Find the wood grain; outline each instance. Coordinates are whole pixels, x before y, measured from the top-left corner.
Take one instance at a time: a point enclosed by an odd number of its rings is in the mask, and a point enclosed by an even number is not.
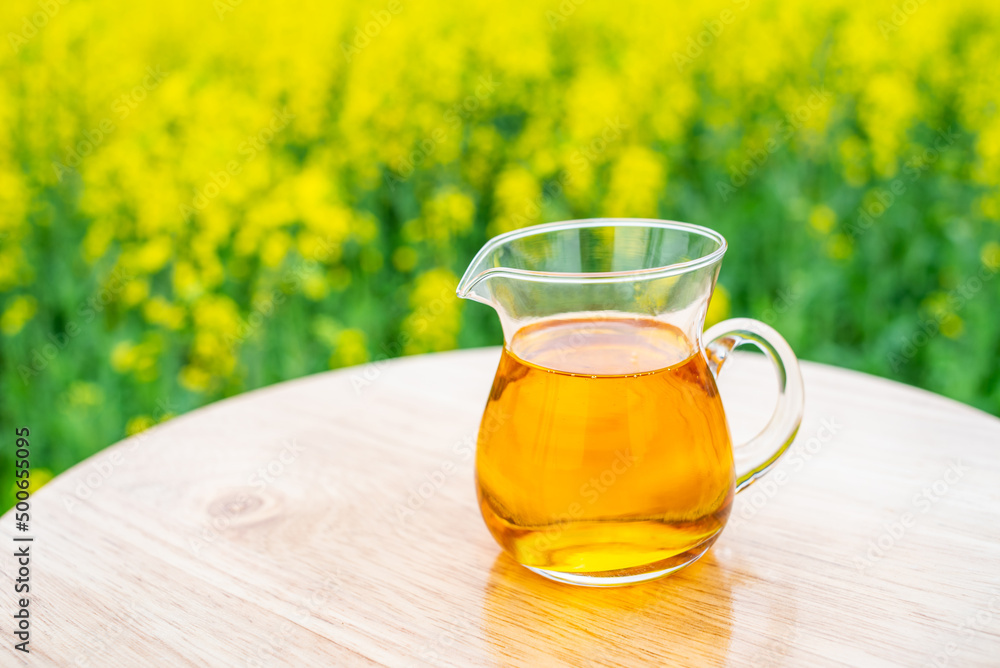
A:
[[[551,583],[525,570],[500,553],[478,516],[472,480],[472,445],[500,351],[487,349],[418,357],[328,373],[257,391],[198,410],[114,446],[55,479],[33,498],[32,653],[27,659],[14,650],[6,630],[0,665],[121,666],[161,665],[710,666],[1000,666],[1000,420],[932,394],[860,374],[806,362],[807,415],[796,444],[770,475],[738,497],[733,518],[715,547],[697,564],[669,578],[630,588],[595,590]],[[723,370],[723,397],[737,439],[759,426],[770,410],[770,372],[758,356],[742,354]],[[15,561],[4,547],[0,586],[11,593]],[[0,518],[0,539],[9,547],[14,517]]]

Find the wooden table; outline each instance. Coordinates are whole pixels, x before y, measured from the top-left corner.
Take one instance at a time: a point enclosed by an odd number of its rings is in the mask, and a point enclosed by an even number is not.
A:
[[[711,666],[719,665],[1000,666],[1000,420],[930,393],[853,372],[806,362],[807,412],[798,440],[776,471],[738,497],[732,520],[716,546],[697,564],[669,578],[629,588],[589,589],[549,582],[503,556],[480,520],[472,482],[474,437],[498,356],[498,348],[417,357],[318,375],[257,391],[185,415],[108,449],[59,477],[33,497],[32,596],[33,633],[29,660],[10,646],[13,515],[0,519],[4,633],[0,665],[118,666],[170,665]],[[723,370],[723,394],[736,439],[754,429],[771,410],[772,375],[758,356],[742,354]]]

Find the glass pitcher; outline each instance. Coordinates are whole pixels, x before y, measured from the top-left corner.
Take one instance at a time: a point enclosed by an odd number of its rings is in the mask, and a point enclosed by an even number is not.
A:
[[[494,307],[503,326],[504,347],[477,438],[476,483],[481,513],[494,538],[517,562],[550,579],[580,585],[611,586],[635,583],[669,574],[694,562],[712,545],[727,522],[734,495],[764,474],[790,445],[802,419],[804,392],[797,359],[786,341],[767,324],[747,318],[728,319],[703,333],[705,316],[727,245],[723,236],[705,227],[676,222],[634,219],[593,219],[538,225],[498,236],[481,248],[458,285],[458,295]],[[715,380],[730,350],[747,343],[757,345],[773,363],[779,379],[778,405],[768,425],[752,440],[734,448]]]

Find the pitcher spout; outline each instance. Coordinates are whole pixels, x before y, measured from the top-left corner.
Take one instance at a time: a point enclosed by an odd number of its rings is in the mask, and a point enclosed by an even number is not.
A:
[[[617,317],[624,314],[654,318],[671,323],[695,337],[699,331],[725,248],[725,240],[713,230],[682,223],[636,219],[595,219],[545,224],[513,231],[493,238],[477,253],[457,285],[456,296],[489,305],[499,314],[506,342],[523,326],[550,318],[583,318]]]
[[[477,301],[496,308],[496,303],[492,293],[490,277],[495,275],[503,270],[490,265],[490,253],[483,253],[489,248],[490,243],[480,251],[466,270],[456,289],[456,293],[459,298]]]

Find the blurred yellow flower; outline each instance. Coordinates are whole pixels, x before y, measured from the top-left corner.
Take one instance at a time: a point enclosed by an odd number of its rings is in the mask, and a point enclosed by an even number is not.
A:
[[[165,327],[172,330],[178,330],[183,326],[184,322],[185,311],[182,307],[170,304],[167,300],[159,296],[154,296],[143,304],[143,314],[147,322]]]
[[[952,339],[956,339],[960,337],[965,330],[964,322],[959,316],[953,313],[949,313],[940,321],[940,330],[943,335]]]
[[[333,318],[326,315],[319,315],[313,321],[311,329],[316,338],[332,349],[337,346],[339,334],[343,327]]]
[[[393,252],[392,261],[394,268],[398,271],[405,273],[412,271],[416,265],[418,260],[418,255],[415,249],[409,246],[403,246],[398,248]]]
[[[24,253],[20,245],[12,245],[5,247],[0,244],[0,290],[6,290],[17,285],[30,284],[34,278],[33,271],[26,261]]]
[[[809,224],[815,230],[823,234],[829,233],[833,228],[837,220],[836,215],[830,207],[823,204],[813,207],[809,216]]]
[[[155,424],[153,418],[147,415],[140,415],[132,418],[127,422],[125,430],[127,436],[131,436],[146,430]]]
[[[199,393],[205,392],[209,389],[211,382],[211,375],[202,369],[192,365],[186,365],[181,370],[178,378],[181,385],[186,389],[192,392]]]
[[[273,268],[279,266],[284,259],[292,245],[291,237],[286,232],[275,232],[267,236],[261,248],[261,259],[265,266]]]
[[[506,171],[499,175],[494,195],[497,214],[491,222],[488,229],[489,235],[495,235],[540,222],[542,198],[541,188],[536,178],[524,168],[515,167]]]
[[[98,405],[103,402],[105,397],[104,392],[101,387],[93,383],[82,381],[74,381],[70,386],[67,393],[68,400],[71,405],[77,407],[86,407]]]
[[[336,336],[335,347],[328,361],[330,368],[336,368],[366,363],[369,359],[365,332],[358,329],[342,329]]]
[[[838,147],[844,178],[847,183],[856,187],[865,185],[869,180],[868,151],[867,144],[859,137],[852,134],[841,140]]]
[[[415,234],[414,242],[426,240],[445,245],[454,238],[471,231],[475,210],[475,205],[472,198],[454,188],[448,187],[438,192],[425,204],[422,218],[418,220],[420,231]]]
[[[983,246],[980,257],[983,264],[987,267],[994,270],[1000,269],[1000,243],[992,240]]]
[[[988,193],[979,198],[979,208],[983,215],[991,220],[1000,221],[1000,193]]]
[[[873,166],[879,175],[887,178],[895,175],[898,168],[898,160],[906,131],[918,110],[918,98],[912,84],[912,77],[902,72],[883,72],[873,76],[866,82],[859,105],[859,119],[870,139]]]
[[[238,308],[232,299],[224,295],[205,295],[194,306],[193,312],[194,324],[198,330],[225,334],[230,333],[235,333],[240,323],[240,318]]]
[[[130,341],[121,341],[114,346],[111,353],[111,364],[113,369],[120,373],[125,373],[129,371],[133,368],[138,356],[136,348]]]
[[[96,221],[89,228],[84,238],[82,248],[84,257],[88,263],[93,263],[105,255],[114,237],[114,230],[112,226],[103,221]]]
[[[0,318],[0,332],[11,337],[21,331],[25,324],[33,318],[37,311],[37,301],[32,295],[22,295],[9,299]]]
[[[172,278],[173,288],[176,295],[186,300],[194,299],[201,294],[202,290],[195,267],[190,262],[183,260],[178,260],[173,267]]]
[[[149,382],[158,376],[157,364],[164,342],[156,332],[146,332],[141,342],[136,343],[126,340],[118,342],[112,349],[110,359],[112,368],[119,373],[131,373],[135,374],[136,379],[142,382]]]
[[[142,279],[134,279],[125,284],[121,298],[123,304],[127,306],[133,306],[146,299],[149,293],[149,281]]]
[[[312,272],[305,276],[302,283],[302,293],[309,299],[315,301],[319,301],[326,297],[330,290],[330,284],[323,274],[316,272]]]
[[[174,250],[171,240],[165,236],[159,236],[140,246],[130,255],[133,265],[139,270],[148,274],[152,274],[166,266]]]
[[[837,260],[848,260],[853,254],[853,245],[850,238],[844,234],[837,233],[830,236],[825,243],[825,250],[827,255],[831,258]]]
[[[445,268],[437,268],[426,272],[417,277],[408,301],[414,311],[404,319],[401,329],[404,342],[402,347],[404,354],[414,354],[452,349],[457,346],[457,338],[461,320],[461,304],[455,293],[458,277]]]
[[[609,216],[655,217],[658,211],[658,202],[665,185],[665,169],[660,156],[647,148],[638,146],[631,146],[624,150],[613,166],[608,195],[603,205],[603,212]]]

